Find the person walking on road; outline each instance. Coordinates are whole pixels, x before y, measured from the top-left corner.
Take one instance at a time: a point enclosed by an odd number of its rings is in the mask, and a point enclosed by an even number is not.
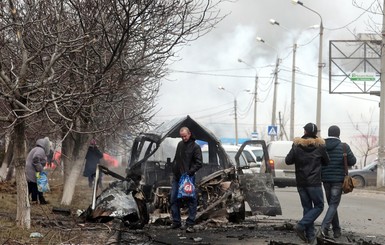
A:
[[[50,150],[50,142],[48,137],[36,140],[36,145],[28,154],[26,160],[26,165],[25,170],[28,187],[28,192],[31,197],[32,204],[38,204],[38,201],[42,205],[48,204],[49,202],[45,200],[43,193],[38,190],[37,180],[36,173],[41,173],[46,165],[47,160],[47,156]]]
[[[180,201],[177,197],[179,184],[180,179],[182,174],[186,173],[191,176],[195,176],[195,174],[202,166],[202,152],[200,146],[196,142],[190,131],[188,127],[182,127],[179,132],[180,136],[183,139],[178,143],[174,159],[172,166],[172,170],[173,174],[171,195],[170,199],[171,207],[172,222],[171,229],[177,229],[182,227],[180,209]],[[188,217],[186,221],[186,232],[194,232],[193,227],[195,223],[195,219],[197,211],[197,197],[187,199],[188,211]],[[192,179],[195,181],[195,178]]]
[[[340,128],[335,125],[329,127],[328,132],[328,138],[325,139],[327,151],[331,162],[326,166],[322,166],[322,180],[328,205],[327,211],[321,225],[321,235],[327,237],[329,236],[330,226],[332,226],[333,234],[334,238],[339,238],[341,235],[341,229],[337,210],[342,196],[342,184],[345,176],[344,155],[345,153],[347,157],[347,165],[351,167],[356,164],[356,158],[351,150],[349,145],[340,141]]]
[[[325,148],[325,140],[317,136],[317,127],[314,123],[309,123],[304,126],[304,136],[294,138],[292,147],[285,159],[287,165],[295,164],[295,169],[297,188],[303,209],[303,218],[295,225],[294,230],[301,239],[306,242],[313,242],[316,238],[314,222],[322,212],[324,207],[324,202],[321,178],[321,165],[325,166],[329,164],[329,158]]]
[[[99,150],[94,139],[92,139],[89,146],[85,159],[86,159],[85,167],[83,172],[83,176],[88,178],[89,187],[91,188],[93,184],[96,174],[96,168],[100,161],[103,157],[103,153]],[[98,181],[98,187],[102,189],[102,175],[101,172]]]

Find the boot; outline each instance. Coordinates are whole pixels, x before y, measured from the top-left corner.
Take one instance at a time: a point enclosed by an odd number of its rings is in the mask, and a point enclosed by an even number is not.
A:
[[[42,197],[40,200],[40,205],[45,205],[50,203],[44,199],[46,198]]]

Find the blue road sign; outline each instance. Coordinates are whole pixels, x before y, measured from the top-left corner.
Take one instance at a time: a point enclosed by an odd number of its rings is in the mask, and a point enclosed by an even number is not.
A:
[[[268,135],[271,136],[276,136],[278,133],[278,127],[274,125],[269,125],[268,128]]]

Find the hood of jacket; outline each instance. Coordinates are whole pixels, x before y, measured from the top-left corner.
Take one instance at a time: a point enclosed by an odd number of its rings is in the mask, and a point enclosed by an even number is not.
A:
[[[44,149],[46,155],[48,155],[50,150],[50,142],[48,138],[49,137],[45,137],[45,138],[38,139],[36,142],[36,146],[38,146]]]
[[[304,150],[308,152],[310,152],[316,149],[321,145],[323,145],[325,144],[325,140],[323,138],[317,137],[313,138],[313,137],[302,136],[304,137],[298,137],[294,138],[293,142],[296,146],[300,147]]]
[[[325,139],[326,145],[326,147],[327,151],[331,151],[332,150],[336,147],[341,143],[341,140],[339,138],[335,137],[330,137]]]

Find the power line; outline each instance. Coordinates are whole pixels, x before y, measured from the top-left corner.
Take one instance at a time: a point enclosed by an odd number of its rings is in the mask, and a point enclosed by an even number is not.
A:
[[[226,105],[232,104],[232,102],[228,102],[228,103],[213,107],[207,108],[203,110],[196,111],[190,112],[188,112],[192,114],[194,113],[198,113],[198,112],[200,113],[205,111],[209,111],[214,109],[218,109],[219,107],[228,106]],[[157,117],[176,117],[180,116],[185,115],[185,113],[183,114],[179,114],[163,115],[160,116],[158,114]]]

